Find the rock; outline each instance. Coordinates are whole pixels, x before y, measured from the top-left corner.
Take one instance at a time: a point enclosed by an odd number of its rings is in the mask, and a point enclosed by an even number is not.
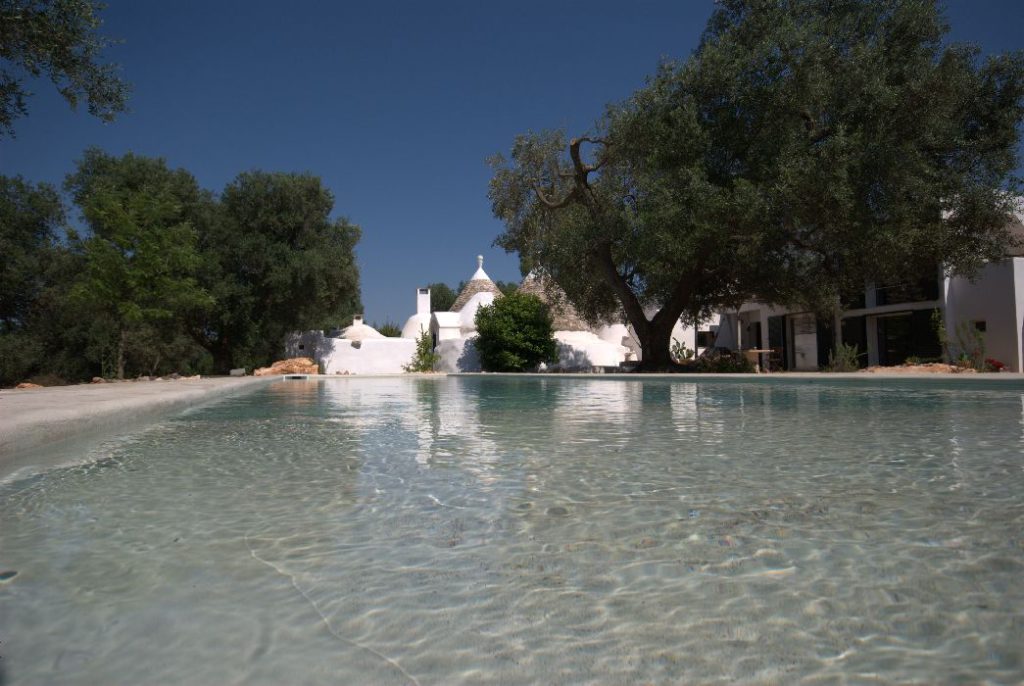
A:
[[[164,378],[172,380],[177,380],[181,378],[180,374],[176,372],[174,372]]]
[[[292,358],[275,362],[269,367],[261,368],[254,370],[254,376],[260,376],[292,374],[319,374],[319,366],[310,358],[300,357],[298,358]]]
[[[18,384],[15,388],[18,389],[27,389],[44,388],[41,385],[29,382],[23,382]]]
[[[973,373],[977,372],[972,368],[946,364],[942,363],[924,363],[922,364],[907,364],[888,367],[876,365],[860,370],[863,373],[900,373],[917,374],[928,373],[935,374],[942,373],[946,374]]]
[[[96,384],[103,383],[107,383],[107,380],[102,377],[92,377],[91,383]]]
[[[190,381],[195,380],[199,380],[202,378],[200,374],[196,374],[196,375],[185,377],[181,377],[182,380]]]
[[[233,377],[242,377],[246,375],[246,368],[236,368],[230,370],[229,374]]]

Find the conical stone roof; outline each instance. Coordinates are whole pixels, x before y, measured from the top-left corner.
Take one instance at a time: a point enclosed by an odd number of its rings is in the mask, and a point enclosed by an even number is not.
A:
[[[552,328],[556,331],[591,331],[591,327],[583,319],[568,300],[564,292],[552,279],[532,271],[523,280],[517,291],[537,296],[543,302],[548,305],[552,318]]]
[[[450,311],[455,312],[459,312],[474,295],[483,292],[492,292],[497,298],[502,295],[500,290],[484,271],[482,267],[483,261],[483,255],[477,255],[478,267],[476,271],[460,293],[451,307]]]

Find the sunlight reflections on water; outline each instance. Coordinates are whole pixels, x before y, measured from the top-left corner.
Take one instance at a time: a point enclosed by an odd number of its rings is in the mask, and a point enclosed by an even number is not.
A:
[[[0,566],[17,574],[0,582],[0,633],[9,683],[629,683],[781,683],[875,680],[885,682],[1022,681],[1024,633],[1024,397],[1018,392],[903,386],[877,388],[593,379],[397,378],[286,382],[191,413],[97,450],[91,462],[0,485]]]

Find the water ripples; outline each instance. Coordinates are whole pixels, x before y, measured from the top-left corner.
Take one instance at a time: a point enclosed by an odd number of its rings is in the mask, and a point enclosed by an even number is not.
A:
[[[451,378],[286,382],[185,415],[97,449],[91,461],[0,486],[0,567],[19,572],[0,584],[0,624],[9,683],[395,683],[399,684],[672,683],[1018,682],[1024,679],[1024,467],[1020,393],[639,381]]]

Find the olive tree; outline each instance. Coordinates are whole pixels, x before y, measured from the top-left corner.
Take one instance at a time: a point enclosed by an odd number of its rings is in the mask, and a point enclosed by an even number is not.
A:
[[[674,324],[754,297],[780,303],[833,304],[842,291],[939,263],[966,274],[1000,253],[1008,238],[1005,228],[1013,206],[1024,79],[1020,54],[979,59],[976,49],[942,44],[948,29],[932,0],[873,0],[861,2],[721,0],[694,54],[681,65],[667,64],[627,101],[610,107],[592,134],[569,138],[559,131],[517,137],[509,158],[495,157],[490,192],[494,213],[506,225],[496,244],[518,253],[525,269],[542,268],[562,287],[579,312],[592,320],[624,313],[641,343],[645,371],[672,368],[668,345]]]
[[[25,80],[44,77],[52,81],[66,101],[74,108],[83,98],[90,113],[107,122],[125,109],[129,88],[121,78],[115,65],[101,62],[102,53],[113,42],[99,34],[101,5],[91,0],[0,0],[0,135],[13,136],[13,120],[26,114],[28,110],[26,101],[30,94],[26,89]]]

